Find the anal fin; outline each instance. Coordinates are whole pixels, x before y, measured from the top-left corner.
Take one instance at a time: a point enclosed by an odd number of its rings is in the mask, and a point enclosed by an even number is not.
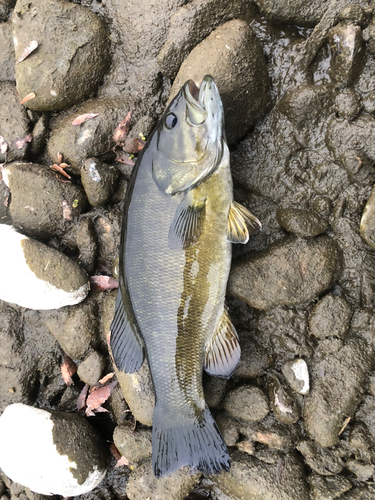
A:
[[[234,243],[247,243],[250,235],[256,232],[262,228],[260,221],[248,210],[245,207],[234,201],[231,205],[228,217],[228,239]]]
[[[126,307],[123,300],[123,295],[120,287],[117,295],[114,319],[111,324],[110,341],[110,345],[114,362],[118,369],[127,373],[134,373],[141,367],[144,357],[143,341],[136,325],[135,321],[131,321],[131,315],[126,311]]]
[[[215,332],[206,347],[205,366],[205,371],[211,375],[229,378],[235,369],[240,359],[241,350],[238,339],[237,333],[225,308],[216,326]]]

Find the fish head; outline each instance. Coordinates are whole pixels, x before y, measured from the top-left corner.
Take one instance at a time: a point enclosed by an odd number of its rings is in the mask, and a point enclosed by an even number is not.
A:
[[[199,89],[191,79],[187,81],[167,108],[156,129],[157,137],[152,166],[154,179],[159,188],[167,194],[173,195],[187,190],[199,184],[216,169],[222,158],[225,140],[223,107],[217,86],[210,75],[206,75],[203,80]]]

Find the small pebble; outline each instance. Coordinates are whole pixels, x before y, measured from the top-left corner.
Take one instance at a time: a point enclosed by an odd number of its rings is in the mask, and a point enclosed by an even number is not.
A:
[[[100,379],[106,363],[105,357],[98,352],[94,351],[79,365],[77,373],[80,379],[91,386],[95,385]]]

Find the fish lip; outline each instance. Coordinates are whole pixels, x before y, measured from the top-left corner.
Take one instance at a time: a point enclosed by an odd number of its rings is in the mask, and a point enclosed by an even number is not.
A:
[[[185,84],[183,88],[183,90],[184,96],[190,106],[199,111],[204,112],[205,108],[201,105],[201,102],[199,98],[200,94],[200,91],[197,86],[193,80],[188,80]]]

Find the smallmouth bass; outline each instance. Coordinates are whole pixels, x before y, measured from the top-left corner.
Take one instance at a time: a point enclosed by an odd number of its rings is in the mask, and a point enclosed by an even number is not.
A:
[[[229,378],[241,358],[237,334],[225,307],[225,295],[231,260],[231,242],[247,243],[250,233],[261,228],[260,222],[245,208],[233,201],[233,189],[229,163],[229,150],[225,140],[223,107],[217,87],[212,77],[207,75],[198,89],[192,80],[187,81],[170,104],[146,144],[137,161],[126,193],[120,251],[120,278],[115,314],[111,327],[110,346],[117,369],[132,373],[140,369],[146,352],[156,395],[156,404],[153,417],[152,451],[153,469],[156,477],[162,477],[185,465],[205,473],[217,473],[230,468],[230,459],[226,445],[204,399],[202,380],[203,368],[208,374]]]

